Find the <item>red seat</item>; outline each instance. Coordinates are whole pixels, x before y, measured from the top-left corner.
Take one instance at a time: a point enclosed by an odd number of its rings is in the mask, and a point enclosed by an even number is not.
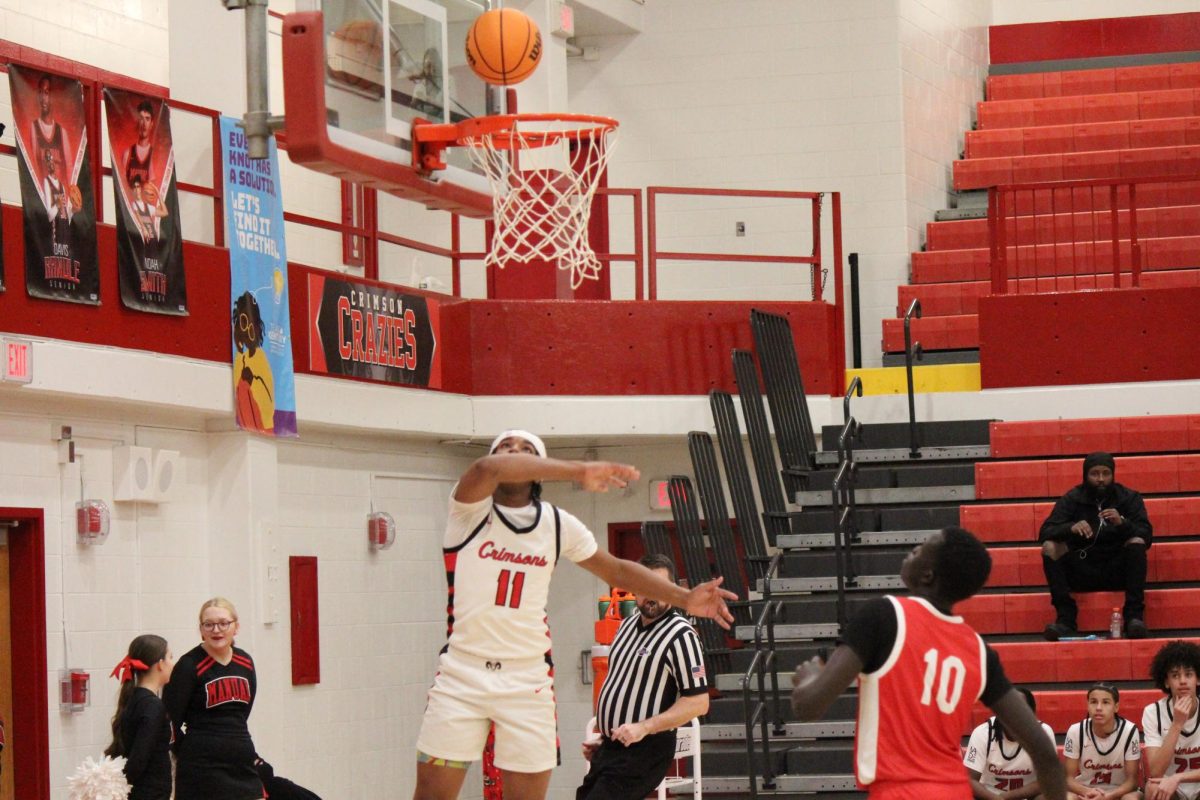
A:
[[[1118,457],[1116,474],[1121,482],[1137,489],[1143,493],[1163,493],[1180,491],[1179,469],[1179,456],[1172,455]]]
[[[1064,153],[1062,163],[1064,180],[1080,180],[1096,178],[1109,178],[1120,177],[1120,155],[1122,151],[1116,150]],[[1107,208],[1107,198],[1103,198],[1101,208]],[[1049,202],[1049,193],[1041,193],[1048,196],[1045,202]],[[1108,193],[1100,192],[1101,197]]]
[[[1200,88],[1200,62],[1188,62],[1169,65],[1169,80],[1170,88],[1178,89],[1189,88]]]
[[[1166,452],[1187,449],[1189,415],[1165,415],[1162,416],[1128,417],[1119,419],[1120,437],[1120,451],[1125,452],[1150,452],[1157,451]]]
[[[960,615],[979,633],[983,635],[1005,633],[1005,600],[1007,595],[995,594],[997,595],[977,595],[957,605],[954,610],[956,614]]]
[[[1056,152],[1044,155],[1030,155],[1011,157],[1011,180],[1016,183],[1031,183],[1063,180],[1063,156],[1061,152]]]
[[[1154,91],[1141,91],[1137,93],[1138,117],[1144,120],[1171,117],[1185,117],[1195,115],[1194,89],[1170,89]]]
[[[1089,70],[1067,71],[1059,73],[1059,83],[1062,95],[1106,94],[1117,91],[1114,70],[1110,68]]]
[[[1068,454],[1085,454],[1096,451],[1119,452],[1123,449],[1120,440],[1121,427],[1119,418],[1098,418],[1092,419],[1062,420],[1060,426],[1062,437],[1062,452]],[[1081,469],[1082,462],[1077,462]]]
[[[1169,118],[1165,119],[1150,119],[1127,122],[1127,138],[1125,147],[1142,148],[1177,146],[1182,146],[1186,144],[1185,129],[1187,118]]]
[[[1059,420],[1037,420],[1033,421],[991,422],[989,426],[991,455],[997,458],[1010,458],[1015,456],[1056,455],[1062,452]]]
[[[1012,156],[1025,154],[1023,129],[997,129],[993,130],[967,131],[965,135],[964,153],[967,159],[978,158]]]
[[[1003,75],[989,76],[987,80],[987,100],[1023,99],[1043,96],[1043,73],[1031,73],[1029,74]]]
[[[1037,532],[1044,517],[1037,514],[1033,503],[1018,503],[1014,504],[994,505],[977,504],[961,506],[960,511],[960,522],[963,527],[973,532],[981,541],[988,542],[1030,541],[1036,540]]]
[[[1054,611],[1047,592],[978,595],[955,608],[982,634],[1006,633],[1013,634],[1039,634],[1047,624],[1054,621]],[[1165,630],[1189,627],[1200,612],[1200,591],[1193,589],[1151,589],[1146,592],[1146,622],[1151,630]],[[1079,608],[1078,625],[1080,632],[1102,632],[1107,630],[1113,608],[1121,608],[1125,599],[1122,592],[1089,592],[1074,595]],[[1002,610],[1003,623],[997,618],[997,607]]]
[[[1139,95],[1135,92],[1119,93],[1087,96],[1080,98],[1079,118],[1073,121],[1092,123],[1139,119]]]
[[[979,189],[1013,182],[1012,158],[995,158],[960,160],[953,163],[953,174],[954,188],[960,190]]]
[[[1114,69],[1114,89],[1118,92],[1164,90],[1170,88],[1170,70],[1169,65],[1144,65],[1133,67],[1119,67]]]
[[[1050,495],[1047,480],[1047,461],[1022,461],[1020,462],[980,462],[975,464],[975,475],[976,497],[980,499],[1034,497],[1046,497]]]
[[[1021,152],[1015,155],[1033,155],[1069,152],[1075,149],[1075,126],[1071,125],[1024,128],[1019,131],[1021,142]]]
[[[1122,149],[1130,146],[1130,128],[1131,122],[1123,120],[1112,122],[1095,122],[1076,125],[1072,127],[1073,151],[1079,152]]]
[[[912,253],[912,283],[939,283],[990,279],[990,268],[989,255],[987,249],[970,249]]]

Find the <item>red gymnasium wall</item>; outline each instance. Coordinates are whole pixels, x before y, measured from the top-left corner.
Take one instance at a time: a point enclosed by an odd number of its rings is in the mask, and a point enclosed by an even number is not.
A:
[[[735,390],[729,352],[734,347],[753,349],[748,316],[752,307],[783,314],[790,319],[807,391],[814,394],[840,393],[842,387],[831,385],[831,345],[836,329],[832,307],[817,303],[525,301],[463,300],[406,288],[404,292],[437,298],[441,305],[440,338],[444,391],[482,395],[700,395],[714,388]],[[219,362],[230,361],[228,251],[190,241],[183,244],[190,316],[174,317],[130,311],[121,304],[117,277],[115,231],[111,225],[98,225],[102,305],[90,306],[29,298],[26,292],[21,208],[7,204],[0,207],[6,292],[0,292],[0,332],[153,352]],[[313,268],[290,264],[289,287],[296,372],[315,374],[309,368],[307,275]]]
[[[989,30],[990,60],[992,64],[1001,64],[1200,50],[1200,12],[1176,14],[992,26]]]
[[[979,303],[981,383],[983,389],[1029,386],[1072,385],[1193,379],[1200,378],[1200,350],[1197,311],[1200,306],[1200,288],[1128,289],[1113,291],[983,297]]]

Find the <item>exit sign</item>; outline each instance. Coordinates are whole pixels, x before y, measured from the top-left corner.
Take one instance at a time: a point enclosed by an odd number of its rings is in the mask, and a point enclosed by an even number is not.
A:
[[[27,384],[32,381],[32,344],[29,340],[13,339],[4,339],[3,344],[3,353],[2,376],[4,381]]]
[[[669,484],[669,480],[652,480],[649,482],[650,494],[650,507],[654,510],[665,510],[670,509]]]

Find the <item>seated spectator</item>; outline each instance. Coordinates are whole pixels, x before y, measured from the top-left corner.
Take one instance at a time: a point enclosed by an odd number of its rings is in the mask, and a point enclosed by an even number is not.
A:
[[[1143,499],[1139,493],[1114,481],[1115,461],[1109,453],[1097,452],[1086,456],[1083,466],[1083,482],[1061,497],[1040,529],[1039,539],[1042,543],[1044,569],[1057,619],[1045,628],[1044,637],[1051,641],[1076,634],[1077,605],[1070,593],[1121,589],[1125,590],[1124,617],[1125,636],[1136,639],[1145,638],[1147,630],[1144,620],[1144,595],[1147,567],[1146,551],[1151,544],[1152,526],[1147,516]]]
[[[1151,663],[1151,679],[1167,696],[1145,707],[1142,724],[1147,777],[1146,800],[1195,800],[1200,794],[1200,717],[1197,713],[1197,675],[1200,671],[1200,646],[1190,642],[1170,641],[1160,649]]]
[[[977,800],[1016,800],[1020,798],[1041,798],[1040,789],[1029,754],[1015,741],[1004,725],[994,716],[975,728],[970,737],[963,763],[966,769],[973,796]],[[1025,698],[1031,710],[1036,712],[1036,700],[1029,690],[1022,687],[1015,687]],[[1052,746],[1055,746],[1055,734],[1048,724],[1040,723]]]
[[[1070,727],[1065,738],[1063,753],[1066,763],[1070,800],[1140,800],[1138,781],[1140,755],[1140,736],[1137,726],[1119,715],[1119,690],[1110,683],[1101,682],[1093,685],[1087,692],[1088,717]]]

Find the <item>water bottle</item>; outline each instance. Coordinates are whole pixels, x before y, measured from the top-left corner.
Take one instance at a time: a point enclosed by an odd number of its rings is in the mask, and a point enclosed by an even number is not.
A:
[[[1114,608],[1110,620],[1110,626],[1109,631],[1110,639],[1117,639],[1121,638],[1123,625],[1123,621],[1121,613],[1118,608]]]

